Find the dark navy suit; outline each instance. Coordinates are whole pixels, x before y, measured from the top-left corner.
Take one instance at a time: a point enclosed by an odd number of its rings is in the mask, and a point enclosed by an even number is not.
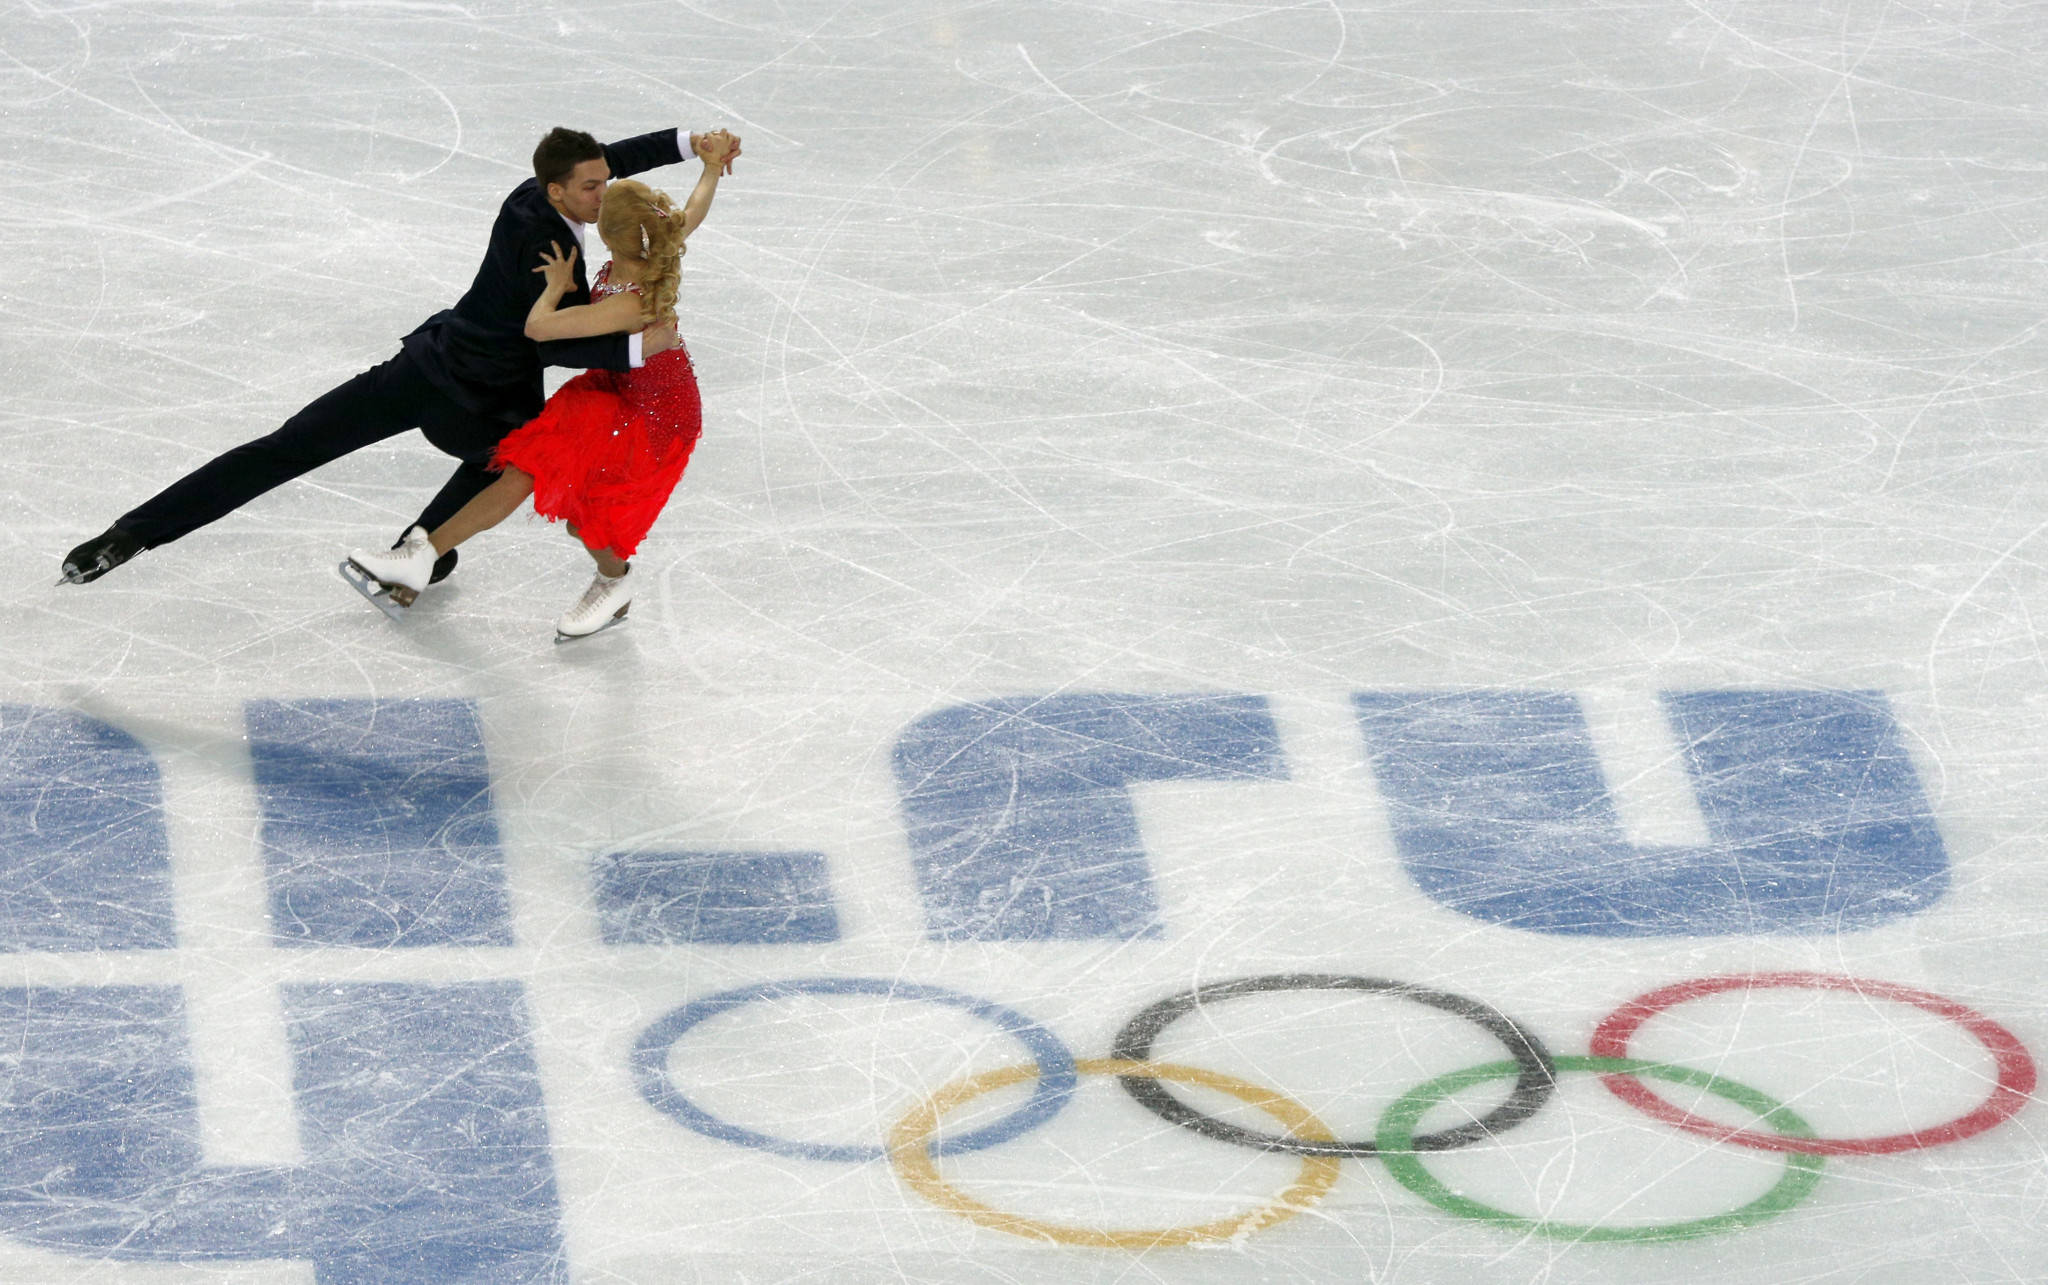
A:
[[[319,397],[267,436],[231,449],[173,484],[116,521],[145,548],[171,542],[283,483],[354,451],[414,428],[462,463],[416,521],[431,531],[493,480],[487,464],[499,439],[542,409],[544,365],[622,370],[629,366],[627,337],[615,335],[537,344],[524,336],[525,318],[546,284],[537,268],[550,242],[567,250],[574,237],[531,177],[514,189],[502,204],[475,280],[455,306],[430,318],[403,340],[399,354]],[[612,177],[623,177],[683,160],[675,130],[615,141],[604,148]],[[591,302],[581,254],[563,307]]]

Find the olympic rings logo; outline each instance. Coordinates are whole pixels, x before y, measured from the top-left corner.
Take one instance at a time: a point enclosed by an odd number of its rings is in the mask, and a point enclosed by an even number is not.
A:
[[[1103,1058],[1077,1058],[1051,1031],[1014,1009],[941,987],[877,978],[798,978],[764,982],[698,999],[669,1013],[642,1032],[632,1058],[642,1096],[681,1124],[707,1136],[788,1156],[844,1162],[887,1160],[910,1189],[935,1205],[989,1228],[1042,1241],[1099,1248],[1145,1249],[1237,1239],[1302,1214],[1335,1187],[1343,1158],[1376,1158],[1403,1187],[1444,1212],[1530,1235],[1580,1242],[1663,1242],[1738,1230],[1782,1214],[1805,1200],[1820,1183],[1825,1156],[1878,1156],[1956,1142],[1994,1128],[2022,1109],[2037,1087],[2036,1065],[2023,1043],[2004,1026],[1952,999],[1900,985],[1820,972],[1769,972],[1698,979],[1669,985],[1631,999],[1599,1022],[1585,1056],[1555,1056],[1526,1028],[1481,1001],[1401,981],[1340,974],[1270,974],[1208,984],[1154,1002],[1127,1021]],[[947,1006],[988,1023],[1021,1046],[1029,1060],[947,1083],[899,1118],[875,1145],[828,1144],[783,1138],[721,1120],[688,1098],[667,1070],[670,1047],[699,1023],[750,1004],[804,995],[869,995]],[[1628,1048],[1644,1026],[1681,1005],[1719,995],[1773,989],[1839,992],[1906,1005],[1958,1027],[1990,1056],[1996,1079],[1982,1103],[1941,1125],[1870,1137],[1824,1137],[1789,1106],[1754,1088],[1705,1070],[1631,1056]],[[1162,1228],[1096,1228],[1052,1222],[996,1209],[942,1176],[940,1158],[999,1145],[1048,1121],[1068,1103],[1082,1077],[1113,1077],[1132,1100],[1163,1121],[1217,1142],[1300,1158],[1293,1182],[1256,1208],[1212,1221]],[[1614,1097],[1652,1118],[1709,1141],[1784,1156],[1783,1173],[1770,1188],[1738,1209],[1653,1225],[1607,1226],[1551,1221],[1501,1209],[1460,1194],[1430,1170],[1424,1157],[1490,1142],[1545,1110],[1565,1074],[1593,1074]],[[1243,997],[1290,991],[1348,991],[1389,996],[1459,1017],[1501,1044],[1508,1057],[1440,1075],[1405,1092],[1384,1109],[1370,1138],[1339,1139],[1312,1111],[1283,1092],[1211,1070],[1152,1059],[1157,1037],[1185,1015]],[[1425,1115],[1463,1091],[1491,1081],[1511,1082],[1505,1102],[1459,1127],[1418,1132]],[[934,1142],[946,1117],[978,1098],[1029,1083],[1034,1087],[1023,1103],[990,1124]],[[1204,1113],[1173,1093],[1174,1085],[1202,1088],[1246,1103],[1279,1127],[1254,1130]],[[1680,1085],[1738,1107],[1755,1125],[1727,1125],[1674,1104],[1650,1084]]]

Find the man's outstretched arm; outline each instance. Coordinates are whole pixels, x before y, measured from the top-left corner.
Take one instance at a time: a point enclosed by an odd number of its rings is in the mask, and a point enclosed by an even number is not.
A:
[[[680,163],[694,147],[695,135],[685,135],[680,128],[672,128],[603,144],[607,163],[613,178],[627,177],[663,166]]]

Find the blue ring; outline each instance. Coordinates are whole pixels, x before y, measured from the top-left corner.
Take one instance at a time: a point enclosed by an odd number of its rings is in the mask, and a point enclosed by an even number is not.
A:
[[[934,1154],[946,1155],[992,1147],[1020,1135],[1055,1116],[1077,1089],[1077,1074],[1073,1054],[1050,1030],[1013,1009],[944,988],[883,978],[814,977],[772,980],[721,992],[689,1003],[662,1016],[641,1035],[633,1054],[634,1071],[642,1097],[689,1129],[714,1138],[791,1157],[857,1163],[885,1159],[886,1147],[814,1143],[780,1138],[718,1119],[689,1100],[670,1081],[665,1067],[670,1047],[689,1029],[714,1016],[752,1002],[804,994],[869,994],[935,1003],[962,1009],[1010,1034],[1030,1052],[1039,1069],[1036,1088],[1023,1106],[994,1123],[934,1145]]]

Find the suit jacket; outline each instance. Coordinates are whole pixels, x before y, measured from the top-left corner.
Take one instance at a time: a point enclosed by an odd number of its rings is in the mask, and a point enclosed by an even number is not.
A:
[[[545,365],[623,370],[630,365],[626,335],[620,334],[536,344],[523,334],[527,316],[546,283],[535,270],[550,242],[567,249],[573,238],[562,216],[551,207],[539,182],[531,177],[515,187],[502,204],[492,228],[488,248],[471,286],[453,308],[436,314],[403,339],[403,348],[433,383],[467,409],[517,425],[535,416],[544,404],[542,369]],[[603,151],[613,178],[620,178],[683,160],[676,131],[670,129],[606,144]],[[583,254],[574,266],[574,288],[562,298],[562,308],[590,302]]]

